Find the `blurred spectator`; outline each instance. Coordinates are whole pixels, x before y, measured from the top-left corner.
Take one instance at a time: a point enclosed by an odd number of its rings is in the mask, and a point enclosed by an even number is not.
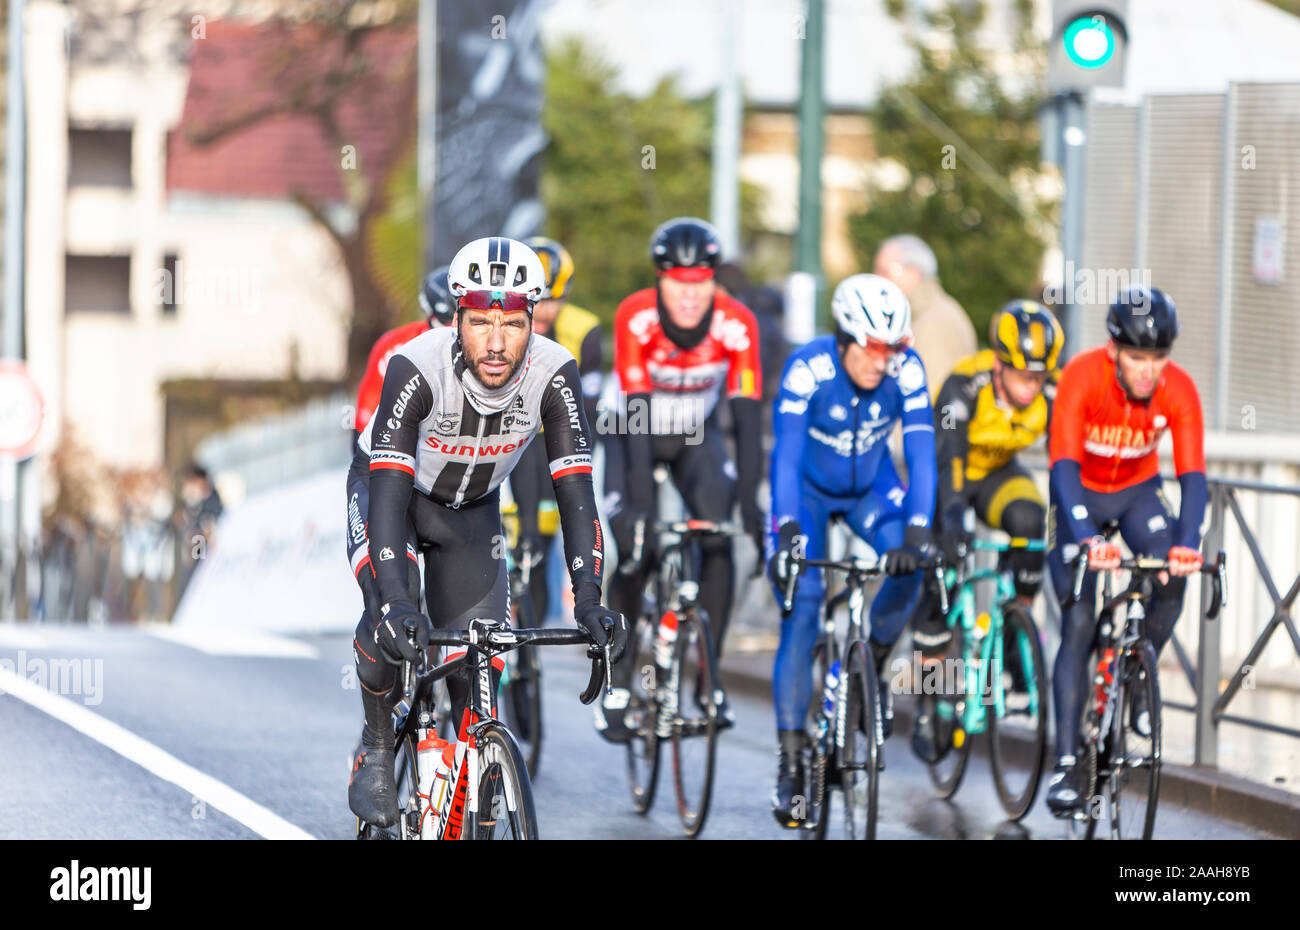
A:
[[[784,299],[781,291],[773,286],[752,284],[743,269],[737,263],[727,262],[717,266],[716,281],[727,294],[745,305],[755,316],[759,331],[764,403],[769,401],[776,395],[782,370],[790,349],[783,336]]]
[[[977,352],[975,328],[964,310],[943,288],[938,279],[936,257],[928,245],[916,235],[898,235],[885,240],[878,249],[874,261],[874,273],[889,279],[899,286],[908,298],[911,308],[914,345],[924,364],[932,398],[937,395],[943,383],[959,360]]]
[[[189,468],[182,483],[180,502],[173,519],[180,534],[178,546],[179,580],[177,594],[178,603],[200,559],[205,556],[212,543],[216,524],[223,510],[222,501],[206,469],[194,462]]]
[[[172,509],[166,472],[160,469],[137,476],[125,486],[121,558],[123,575],[127,582],[127,598],[128,616],[134,620],[162,621],[167,608],[165,593],[175,567],[174,544],[170,521]]]

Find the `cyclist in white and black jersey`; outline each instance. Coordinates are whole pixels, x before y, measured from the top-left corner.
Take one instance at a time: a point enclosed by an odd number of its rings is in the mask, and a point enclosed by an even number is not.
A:
[[[626,649],[627,627],[624,618],[600,605],[604,555],[591,475],[592,435],[583,410],[581,381],[573,355],[556,343],[532,333],[531,312],[545,284],[541,263],[527,245],[495,236],[470,243],[456,255],[447,277],[457,303],[456,326],[426,332],[402,347],[387,365],[380,404],[361,440],[370,457],[369,552],[381,603],[376,616],[367,610],[353,641],[366,721],[349,788],[349,806],[364,822],[387,827],[398,820],[390,714],[397,667],[403,659],[419,662],[433,628],[467,628],[470,618],[508,618],[509,594],[497,489],[541,428],[562,526],[575,603],[575,620],[601,645],[609,641],[614,662]],[[417,607],[408,586],[408,552],[425,554],[425,614]],[[465,702],[465,682],[450,680],[453,720],[460,718]],[[409,644],[404,628],[408,619],[416,624],[416,645]]]

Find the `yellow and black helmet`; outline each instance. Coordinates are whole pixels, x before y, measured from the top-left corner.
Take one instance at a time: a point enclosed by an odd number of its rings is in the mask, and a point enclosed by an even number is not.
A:
[[[526,243],[538,256],[545,272],[546,287],[540,299],[565,299],[571,285],[574,267],[572,258],[566,249],[555,240],[540,236],[527,239]]]
[[[1020,370],[1039,371],[1054,371],[1058,366],[1058,362],[1064,343],[1063,330],[1054,315],[1044,305],[1028,300],[1014,300],[1002,307],[993,317],[990,330],[990,344],[995,354],[1003,363]]]

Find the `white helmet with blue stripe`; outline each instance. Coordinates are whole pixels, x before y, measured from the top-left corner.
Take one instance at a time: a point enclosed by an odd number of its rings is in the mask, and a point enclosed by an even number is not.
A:
[[[848,277],[837,286],[832,299],[832,312],[841,341],[853,341],[865,348],[871,339],[894,347],[904,343],[911,338],[911,314],[909,302],[899,287],[888,279],[872,274],[863,273]]]

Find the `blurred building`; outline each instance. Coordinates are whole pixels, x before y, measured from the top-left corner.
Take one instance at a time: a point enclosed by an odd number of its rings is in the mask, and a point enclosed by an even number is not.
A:
[[[279,40],[257,24],[212,22],[165,4],[67,4],[36,0],[27,9],[28,160],[26,330],[29,364],[44,393],[47,417],[41,452],[50,452],[70,437],[94,460],[111,469],[153,468],[168,459],[179,468],[203,434],[231,422],[231,410],[253,413],[282,406],[288,384],[301,386],[291,403],[327,393],[345,376],[351,288],[335,242],[292,198],[299,193],[326,204],[342,203],[339,153],[299,117],[264,119],[202,148],[191,134],[273,100],[277,89],[259,81],[253,63]],[[389,163],[392,120],[369,117],[359,104],[342,126],[363,167]]]

